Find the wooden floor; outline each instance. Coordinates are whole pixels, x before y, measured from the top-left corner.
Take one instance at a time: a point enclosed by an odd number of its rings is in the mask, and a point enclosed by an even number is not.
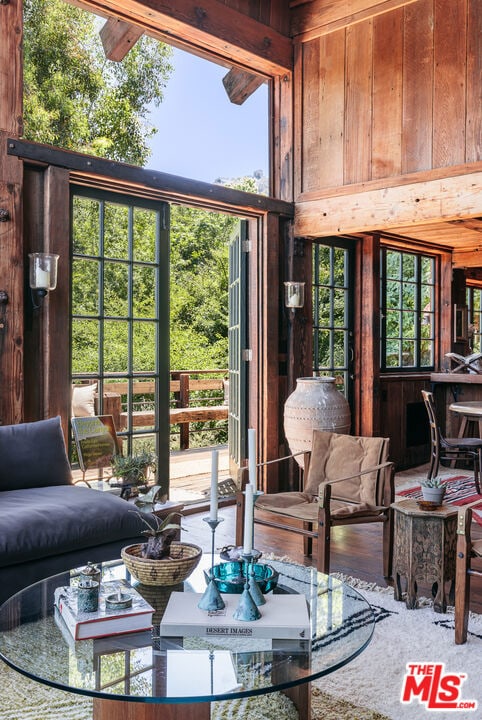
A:
[[[382,533],[381,524],[376,523],[369,525],[350,526],[335,528],[332,535],[331,572],[338,572],[386,587],[387,583],[382,574]],[[255,524],[255,547],[265,554],[272,553],[278,556],[287,556],[294,561],[306,565],[312,565],[311,559],[303,556],[301,536]],[[200,545],[207,551],[211,551],[211,534],[203,519],[208,513],[202,512],[186,516],[183,520],[183,525],[187,531],[182,534],[185,540]],[[217,549],[234,543],[235,521],[235,506],[230,506],[220,509],[220,515],[223,519],[216,531],[215,541]],[[471,598],[471,609],[475,612],[482,613],[482,579],[476,577],[472,579]],[[418,596],[430,596],[431,588],[420,586]],[[474,524],[474,536],[482,537],[482,528]],[[316,540],[313,550],[316,554]]]

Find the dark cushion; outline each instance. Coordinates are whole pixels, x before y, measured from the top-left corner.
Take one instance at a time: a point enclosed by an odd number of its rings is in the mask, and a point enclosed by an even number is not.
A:
[[[60,416],[35,422],[4,426],[0,426],[0,491],[19,489],[71,484],[72,480],[71,470],[66,451]]]
[[[108,493],[74,485],[33,488],[29,491],[17,490],[3,492],[0,496],[0,567],[11,565],[91,547],[140,536],[145,527],[131,504],[117,496]]]

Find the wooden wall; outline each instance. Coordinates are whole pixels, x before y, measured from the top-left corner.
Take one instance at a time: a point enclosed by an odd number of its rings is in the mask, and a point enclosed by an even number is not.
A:
[[[300,36],[296,41],[295,84],[299,98],[298,126],[296,131],[300,152],[296,159],[296,195],[301,199],[326,189],[479,161],[482,157],[481,125],[482,69],[482,16],[480,0],[419,0],[407,5],[326,34]]]

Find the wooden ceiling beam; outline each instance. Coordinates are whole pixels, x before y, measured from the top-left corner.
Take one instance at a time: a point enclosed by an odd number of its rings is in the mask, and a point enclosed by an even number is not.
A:
[[[67,0],[73,4],[103,17],[113,16],[130,24],[139,25],[149,35],[174,46],[196,50],[219,58],[223,64],[233,63],[266,75],[282,75],[293,68],[293,49],[291,39],[271,28],[227,6],[218,0],[203,0],[202,6],[195,0],[179,0],[168,2],[163,0],[80,0]]]
[[[302,36],[303,41],[324,35],[407,5],[418,0],[350,0],[332,0],[328,2],[324,0],[313,0],[309,3],[297,4],[291,4],[291,37]]]
[[[231,103],[241,105],[256,91],[264,81],[263,77],[249,73],[238,68],[232,68],[222,80],[225,89]]]
[[[143,34],[143,29],[139,27],[125,22],[114,17],[110,17],[99,32],[105,55],[107,59],[119,62],[122,61],[129,51]]]
[[[388,230],[393,227],[406,228],[408,236],[411,226],[477,216],[481,216],[482,204],[480,189],[482,182],[482,169],[465,174],[431,178],[431,172],[424,173],[425,180],[414,183],[349,193],[349,188],[344,188],[343,194],[332,194],[319,199],[295,203],[295,235],[303,237],[315,237],[380,230]]]

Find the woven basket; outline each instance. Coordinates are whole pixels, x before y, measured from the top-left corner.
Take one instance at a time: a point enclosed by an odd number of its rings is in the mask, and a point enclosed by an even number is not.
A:
[[[169,586],[178,584],[185,580],[197,566],[201,558],[202,550],[198,545],[175,541],[171,545],[171,554],[170,558],[158,560],[140,557],[142,544],[135,544],[125,547],[121,551],[121,557],[132,576],[144,585],[159,586]]]

